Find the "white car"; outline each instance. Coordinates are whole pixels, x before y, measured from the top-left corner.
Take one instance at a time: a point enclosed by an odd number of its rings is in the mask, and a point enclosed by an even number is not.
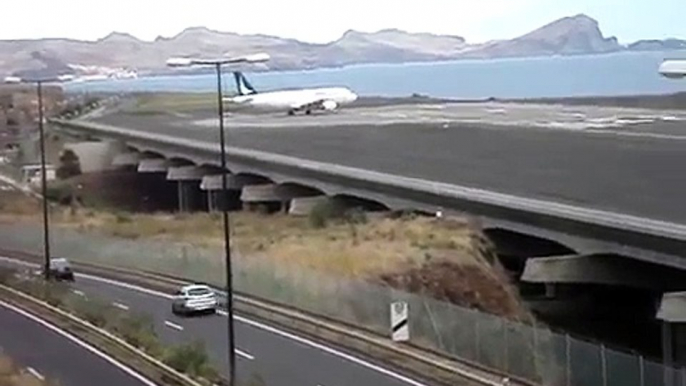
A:
[[[172,312],[175,314],[184,314],[204,312],[211,313],[216,312],[217,304],[217,298],[215,293],[208,285],[194,284],[182,287],[174,296],[172,304]]]

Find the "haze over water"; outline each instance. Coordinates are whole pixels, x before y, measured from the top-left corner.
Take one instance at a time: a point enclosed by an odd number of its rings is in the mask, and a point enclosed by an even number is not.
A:
[[[686,91],[686,81],[664,79],[657,72],[660,63],[667,58],[686,58],[686,51],[665,52],[633,52],[586,56],[453,61],[430,63],[358,65],[341,68],[247,74],[257,90],[340,85],[349,87],[359,94],[365,96],[407,96],[417,93],[435,97],[477,99],[492,97],[501,98],[522,98],[645,94],[659,94]],[[175,91],[202,92],[213,91],[216,87],[214,74],[147,77],[135,79],[86,82],[67,85],[68,91],[114,91],[118,92],[159,91]],[[233,78],[227,69],[224,79],[226,91],[233,92],[234,88]]]

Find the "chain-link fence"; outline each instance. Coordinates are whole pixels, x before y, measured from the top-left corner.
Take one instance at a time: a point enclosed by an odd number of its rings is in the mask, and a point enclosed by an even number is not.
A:
[[[293,268],[255,258],[245,258],[239,255],[234,258],[234,281],[237,291],[390,336],[390,304],[395,301],[407,301],[410,312],[411,344],[507,373],[542,385],[561,386],[686,386],[686,370],[669,368],[636,355],[608,349],[600,345],[553,332],[542,326],[523,324],[430,298],[362,281],[327,276],[301,267]],[[105,263],[122,267],[155,271],[219,285],[224,284],[223,250],[157,241],[114,238],[82,230],[53,227],[51,241],[54,256],[67,256],[77,261]],[[41,229],[37,225],[1,224],[0,229],[0,244],[5,248],[42,254]]]

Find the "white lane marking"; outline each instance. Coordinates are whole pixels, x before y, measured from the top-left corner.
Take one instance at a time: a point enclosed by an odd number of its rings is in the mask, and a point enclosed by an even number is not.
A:
[[[168,321],[165,320],[164,324],[168,327],[179,331],[183,331],[184,329],[183,327],[179,325],[172,322]]]
[[[129,310],[129,307],[126,305],[121,303],[115,302],[113,302],[112,305],[122,310],[127,311]]]
[[[235,316],[236,320],[274,334],[309,346],[346,360],[411,385],[416,386],[427,386],[427,385],[398,373],[384,368],[349,354],[288,332],[239,316]],[[173,299],[172,295],[134,285],[113,280],[85,274],[77,274],[77,276],[94,281],[112,285],[151,295],[168,299]],[[227,316],[226,312],[222,310],[216,310],[219,315]],[[14,259],[5,258],[6,260],[15,261]]]
[[[1,256],[0,255],[0,260],[12,263],[16,265],[20,265],[33,268],[38,267],[38,264],[34,263],[27,262],[20,260],[12,258]]]
[[[145,385],[150,386],[158,386],[153,382],[126,365],[113,358],[96,348],[83,341],[71,334],[19,308],[0,300],[0,307],[5,308],[25,317],[53,332],[71,341],[82,348],[88,351],[113,365]]]
[[[32,367],[27,367],[26,369],[30,374],[36,378],[41,381],[45,381],[45,377]]]
[[[83,291],[77,290],[73,289],[75,290],[72,290],[72,294],[73,293],[76,295],[83,297],[85,297],[85,293]]]
[[[309,346],[369,369],[380,373],[405,383],[415,386],[427,386],[427,385],[406,376],[371,363],[358,357],[342,352],[338,350],[313,341],[279,329],[239,316],[235,316],[236,320],[252,326],[292,340]]]
[[[234,350],[236,354],[246,359],[250,360],[254,360],[255,358],[254,356],[246,352],[239,349],[236,349]]]

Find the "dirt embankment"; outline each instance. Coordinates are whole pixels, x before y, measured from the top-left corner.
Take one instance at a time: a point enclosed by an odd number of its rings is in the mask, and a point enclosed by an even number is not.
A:
[[[314,270],[336,277],[347,277],[382,284],[514,319],[526,319],[529,315],[515,288],[509,281],[492,254],[489,242],[469,223],[461,219],[414,217],[367,216],[354,222],[342,219],[331,221],[324,227],[314,226],[310,218],[275,214],[270,215],[248,212],[233,212],[231,218],[233,240],[241,255],[248,258],[255,256],[292,269]],[[81,207],[74,208],[54,207],[51,216],[52,224],[85,232],[96,232],[122,238],[181,242],[202,247],[221,247],[223,241],[220,215],[207,213],[187,214],[156,213],[142,214]],[[16,194],[0,196],[0,222],[29,221],[40,222],[40,207],[36,201]]]

